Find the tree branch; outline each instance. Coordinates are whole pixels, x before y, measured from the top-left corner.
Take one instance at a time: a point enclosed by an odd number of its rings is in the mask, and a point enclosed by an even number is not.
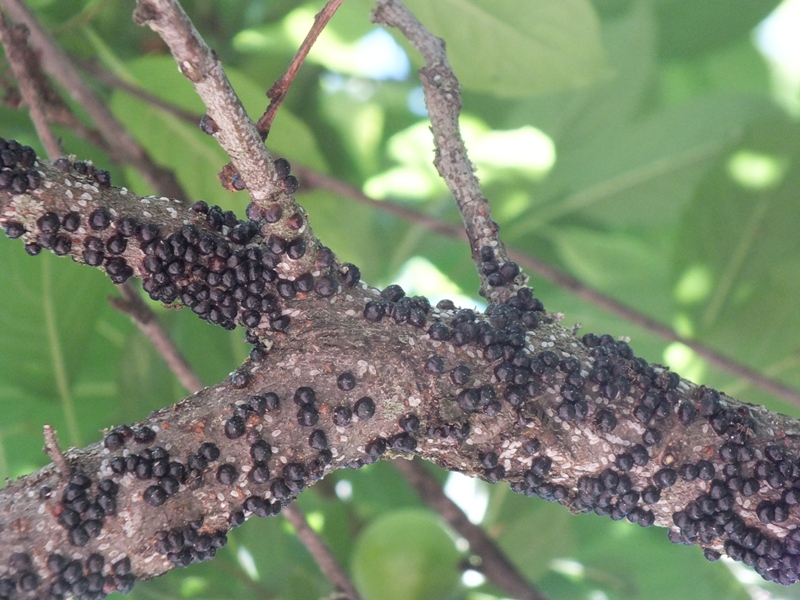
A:
[[[263,139],[267,137],[274,119],[294,79],[316,40],[341,5],[344,0],[329,0],[322,10],[315,16],[314,23],[299,48],[286,71],[272,86],[267,93],[270,103],[262,117],[257,121],[256,126]]]
[[[669,342],[675,342],[687,346],[713,366],[762,390],[794,405],[800,407],[800,392],[742,363],[725,356],[702,342],[679,335],[674,330],[632,307],[594,289],[572,276],[539,259],[510,246],[507,251],[509,257],[526,270],[570,292],[588,303],[623,319]],[[304,183],[304,189],[309,190],[316,188],[323,189],[416,224],[428,230],[453,239],[467,240],[465,229],[443,219],[408,208],[397,201],[387,200],[378,201],[368,196],[354,186],[304,166],[298,164],[294,169]]]
[[[481,281],[480,294],[491,303],[502,302],[513,296],[519,288],[527,283],[527,276],[521,273],[517,264],[508,260],[507,252],[498,236],[499,226],[492,219],[488,200],[484,197],[460,133],[458,118],[461,108],[460,85],[449,64],[443,40],[433,36],[399,0],[376,0],[377,7],[373,14],[373,21],[388,27],[395,27],[411,42],[424,58],[426,65],[419,73],[433,134],[435,149],[434,164],[453,195],[462,217],[474,261]]]
[[[263,147],[249,157],[251,171],[241,170],[261,211],[254,226],[206,206],[161,198],[144,198],[109,185],[108,174],[81,162],[37,160],[31,149],[3,140],[0,222],[9,237],[21,238],[32,255],[44,248],[105,271],[116,284],[138,276],[151,297],[167,303],[182,301],[202,318],[227,328],[243,325],[256,346],[250,360],[224,380],[130,427],[121,426],[86,448],[64,453],[74,471],[66,483],[53,464],[8,485],[0,494],[0,582],[22,599],[80,593],[78,584],[99,594],[129,590],[135,581],[210,558],[226,543],[226,532],[249,517],[275,515],[301,491],[339,467],[356,468],[383,458],[419,456],[443,467],[494,482],[508,481],[513,491],[563,503],[572,510],[670,528],[671,541],[701,545],[711,560],[725,553],[770,579],[788,585],[800,578],[800,441],[800,421],[736,401],[636,357],[628,345],[607,335],[578,338],[545,313],[541,303],[515,277],[487,292],[492,302],[486,315],[407,297],[397,285],[380,292],[360,283],[356,266],[341,265],[311,237],[303,216],[269,211],[291,206],[290,194],[278,188]],[[231,101],[220,66],[174,4],[141,1],[136,14],[170,40],[181,67],[205,91],[219,139],[250,138],[249,126],[221,103]],[[496,231],[485,223],[477,228],[466,212],[474,255]],[[453,93],[458,83],[435,65],[422,74],[430,86],[445,81]],[[378,9],[388,21],[399,4],[385,1]]]
[[[635,357],[626,343],[587,334],[582,340],[544,316],[540,303],[524,290],[486,315],[428,307],[422,299],[407,298],[395,287],[382,294],[365,286],[339,287],[332,297],[303,292],[290,299],[275,293],[282,280],[268,282],[261,297],[274,296],[281,315],[292,315],[289,329],[261,332],[267,344],[247,363],[225,380],[131,427],[111,431],[103,443],[67,452],[68,461],[87,478],[72,481],[93,502],[115,489],[115,509],[91,519],[79,510],[72,529],[59,516],[74,504],[59,490],[56,470],[50,465],[0,491],[0,576],[19,582],[29,573],[7,568],[7,553],[30,551],[31,571],[47,587],[57,578],[44,567],[52,548],[65,545],[76,558],[100,551],[109,565],[128,557],[136,579],[148,579],[189,561],[209,558],[213,552],[163,541],[173,529],[185,532],[202,518],[199,531],[222,544],[225,530],[249,514],[271,514],[294,495],[335,468],[367,464],[385,456],[416,454],[441,466],[495,482],[509,481],[515,491],[560,501],[575,511],[589,511],[670,528],[673,541],[701,544],[712,558],[723,551],[784,584],[796,580],[794,470],[800,456],[800,423],[693,384]],[[65,245],[49,238],[57,216],[60,224],[71,211],[79,214],[79,229],[57,233],[70,240],[71,256],[83,262],[88,236],[102,239],[104,248],[134,219],[141,231],[156,223],[166,239],[186,221],[201,235],[226,242],[235,256],[244,249],[211,229],[183,204],[139,197],[121,188],[97,189],[73,168],[63,171],[41,161],[42,185],[24,193],[0,192],[0,222],[11,236],[59,250]],[[124,449],[151,463],[166,447],[180,477],[177,483],[128,475]],[[154,280],[144,267],[147,243],[132,238],[122,255],[134,275]],[[116,227],[93,231],[99,209],[116,210]],[[269,443],[271,455],[258,475],[252,451]],[[216,255],[198,255],[192,264],[206,269]],[[170,284],[189,290],[193,280],[177,275]],[[113,580],[123,590],[133,582],[128,573]],[[102,266],[115,277],[115,261]]]
[[[13,74],[18,83],[21,94],[28,107],[31,119],[42,142],[51,159],[55,158],[61,154],[60,146],[49,126],[43,106],[43,75],[27,44],[28,32],[24,26],[11,26],[6,20],[4,15],[0,11],[0,40],[3,46]]]
[[[212,134],[231,159],[244,181],[254,201],[265,206],[272,197],[280,192],[279,179],[268,153],[255,127],[230,84],[218,58],[205,43],[177,2],[170,0],[139,0],[133,18],[139,25],[147,25],[164,40],[176,61],[182,74],[191,82],[206,107],[208,116],[215,125]]]
[[[359,600],[360,596],[347,575],[324,542],[309,525],[302,511],[296,503],[286,507],[283,512],[284,517],[291,523],[300,539],[312,555],[326,577],[338,590],[344,594],[347,600]]]

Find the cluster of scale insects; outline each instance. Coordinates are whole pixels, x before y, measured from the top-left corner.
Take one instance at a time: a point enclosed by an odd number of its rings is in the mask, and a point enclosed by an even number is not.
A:
[[[36,154],[33,148],[21,144],[15,140],[6,140],[0,137],[0,190],[8,190],[15,194],[21,194],[39,187],[42,179],[39,171],[35,169],[36,163]]]
[[[574,490],[554,481],[560,475],[539,439],[527,439],[520,449],[531,458],[525,470],[509,469],[494,449],[474,449],[487,482],[509,481],[513,491],[564,503],[579,512],[591,512],[648,526],[656,519],[649,507],[659,502],[663,491],[680,481],[697,486],[698,496],[673,515],[672,542],[703,545],[710,561],[720,557],[716,548],[756,569],[764,578],[791,585],[800,574],[800,528],[779,540],[737,514],[736,499],[768,494],[753,511],[760,523],[785,523],[800,504],[800,462],[779,443],[756,447],[749,445],[757,427],[745,408],[729,408],[714,389],[696,388],[690,401],[680,400],[678,376],[635,357],[627,343],[587,333],[582,339],[592,361],[587,372],[577,358],[546,350],[532,352],[524,338],[545,318],[542,303],[525,287],[503,303],[491,304],[483,316],[444,300],[433,310],[425,297],[407,297],[401,287],[392,284],[366,303],[361,316],[371,323],[387,320],[424,330],[431,342],[477,349],[493,370],[493,384],[469,385],[475,378],[468,365],[453,363],[452,355],[441,351],[428,356],[421,367],[431,377],[446,377],[463,420],[427,425],[422,416],[410,411],[397,419],[398,432],[366,442],[363,455],[342,465],[353,468],[375,462],[390,449],[401,454],[415,452],[420,436],[462,445],[469,437],[471,416],[491,417],[510,409],[522,428],[544,418],[536,401],[553,388],[559,393],[552,411],[558,421],[591,428],[600,436],[611,434],[621,420],[632,418],[643,426],[642,439],[617,453],[613,464],[593,476],[582,475]],[[129,244],[138,245],[143,257],[137,267],[149,296],[166,303],[180,301],[204,319],[228,329],[243,324],[254,347],[250,358],[257,363],[267,356],[256,329],[266,321],[271,331],[285,332],[291,322],[281,309],[283,302],[314,293],[324,299],[359,282],[359,271],[353,264],[335,268],[333,254],[325,247],[316,248],[315,271],[287,279],[278,274],[282,260],[297,261],[306,254],[301,214],[284,215],[281,206],[249,207],[247,222],[200,201],[191,207],[201,222],[163,236],[156,224],[111,215],[104,207],[93,210],[84,224],[79,213],[47,213],[38,219],[33,233],[16,221],[6,222],[5,231],[12,239],[29,233],[26,250],[33,255],[45,247],[60,255],[72,253],[73,233],[83,246],[77,255],[89,265],[104,267],[114,282],[121,283],[135,273],[124,255]],[[225,438],[247,442],[250,460],[246,486],[254,492],[229,513],[228,526],[238,526],[248,515],[273,516],[300,491],[324,475],[333,458],[315,389],[302,385],[288,402],[274,393],[255,395],[236,405],[222,426]],[[153,429],[121,426],[105,435],[112,475],[94,483],[83,474],[74,474],[62,493],[57,516],[73,547],[86,546],[102,529],[104,520],[115,515],[119,479],[127,474],[142,482],[141,499],[158,508],[187,484],[209,473],[223,486],[239,486],[240,468],[220,460],[220,448],[206,441],[181,461],[157,444]],[[101,555],[91,554],[85,561],[52,553],[46,562],[54,581],[41,598],[100,598],[114,589],[127,591],[135,580],[127,557],[106,565]],[[689,426],[702,418],[722,440],[718,454],[680,465],[663,460],[646,485],[638,485],[640,470],[663,453],[663,432],[673,425]],[[158,532],[153,547],[178,567],[209,559],[226,541],[226,530],[208,530],[200,517],[184,526]],[[267,414],[292,409],[297,424],[307,429],[311,456],[305,462],[276,462],[275,450],[253,427]],[[29,555],[17,554],[0,582],[0,599],[12,597],[15,590],[31,591],[40,584]],[[334,406],[324,413],[337,429],[372,418],[378,408],[370,396],[362,396],[351,403]],[[491,247],[480,249],[481,269],[494,288],[512,283],[520,273],[516,263],[498,261]],[[4,142],[3,172],[31,172],[31,153],[14,142]],[[107,172],[61,158],[55,166],[79,173],[102,187],[111,184]],[[295,238],[259,237],[259,223],[278,224],[298,233]],[[297,189],[285,160],[275,164],[285,190]],[[358,385],[352,371],[338,374],[335,385],[345,393]],[[251,383],[247,371],[239,370],[231,376],[231,387],[244,391]],[[130,443],[143,448],[115,454]],[[54,492],[43,487],[43,499]]]
[[[426,330],[431,340],[457,346],[475,346],[493,367],[494,379],[492,385],[469,386],[473,376],[468,365],[453,363],[447,353],[432,354],[424,362],[424,371],[433,376],[446,376],[455,391],[453,399],[466,418],[463,422],[429,428],[425,433],[429,438],[465,441],[469,435],[471,415],[495,416],[510,406],[519,425],[525,426],[542,417],[541,407],[534,406],[547,390],[555,389],[558,399],[552,408],[557,421],[592,428],[599,437],[613,433],[620,421],[632,419],[642,427],[641,440],[617,451],[613,465],[578,479],[574,490],[555,482],[554,464],[537,438],[525,440],[521,450],[530,457],[530,466],[522,472],[505,467],[494,449],[476,450],[483,478],[492,483],[507,479],[515,492],[564,503],[577,512],[594,512],[618,520],[625,519],[645,527],[655,524],[652,506],[660,501],[663,491],[681,482],[696,486],[697,496],[674,515],[669,537],[675,543],[701,544],[709,561],[720,558],[720,548],[729,556],[752,567],[766,579],[789,585],[800,577],[800,528],[779,539],[761,525],[784,523],[800,509],[800,459],[788,455],[783,443],[755,443],[756,423],[746,407],[729,407],[717,391],[703,386],[694,389],[688,401],[680,396],[681,377],[635,356],[628,344],[605,335],[586,334],[581,341],[589,351],[590,366],[586,372],[577,358],[545,349],[535,354],[526,345],[525,332],[536,328],[542,315],[543,305],[524,287],[505,303],[490,305],[484,316],[467,309],[457,310],[447,300],[436,307],[452,313],[451,319],[436,321]],[[689,427],[696,422],[705,423],[721,439],[715,455],[677,464],[663,442],[664,433],[674,426]],[[412,323],[420,299],[405,299],[398,286],[391,286],[382,292],[383,299],[367,303],[363,317],[374,322],[400,311]],[[410,436],[419,433],[419,418],[413,413],[403,416],[399,424]],[[736,497],[748,507],[748,499],[758,494],[763,497],[752,510],[755,518],[742,516]],[[489,271],[507,273],[491,285],[506,285],[518,272],[513,264]],[[492,262],[492,250],[484,247],[481,252],[483,262]],[[648,482],[641,484],[643,470],[650,473]],[[657,455],[661,459],[657,467],[650,463]]]
[[[253,343],[267,331],[285,332],[292,320],[284,311],[285,302],[312,293],[324,298],[332,297],[342,286],[352,288],[360,281],[360,270],[348,262],[337,269],[332,252],[324,246],[315,249],[313,270],[294,276],[280,274],[282,263],[290,268],[307,254],[307,244],[302,232],[306,221],[299,212],[286,215],[278,202],[261,209],[252,204],[247,209],[249,219],[239,220],[233,212],[199,201],[190,207],[196,217],[169,233],[163,233],[157,224],[130,216],[114,216],[108,208],[98,207],[84,220],[79,212],[71,211],[61,214],[49,212],[38,218],[32,231],[28,231],[21,221],[9,220],[4,226],[9,238],[27,237],[26,252],[36,256],[44,247],[59,255],[71,254],[87,265],[104,268],[113,283],[122,284],[136,273],[143,279],[142,287],[153,299],[168,304],[179,302],[188,307],[201,318],[226,329],[232,329],[239,325],[246,327]],[[108,173],[89,164],[61,158],[53,163],[62,170],[85,176],[91,184],[107,187],[111,183]],[[289,174],[290,164],[284,159],[277,159],[275,168],[286,191],[296,189],[296,179]],[[292,237],[273,234],[262,240],[259,229],[262,224],[280,224]],[[31,163],[29,152],[21,153]]]

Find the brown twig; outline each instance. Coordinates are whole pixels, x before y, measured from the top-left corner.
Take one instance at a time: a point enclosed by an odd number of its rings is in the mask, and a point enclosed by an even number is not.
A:
[[[230,83],[217,56],[206,44],[181,7],[173,0],[139,0],[134,15],[134,20],[139,24],[148,26],[159,35],[169,48],[183,75],[190,80],[205,106],[209,117],[216,125],[214,137],[230,158],[243,179],[254,201],[258,203],[264,203],[280,190],[272,161],[254,124],[250,119]]]
[[[61,155],[61,148],[48,122],[42,100],[44,96],[42,89],[46,84],[38,62],[28,46],[28,29],[22,25],[13,26],[8,23],[4,15],[0,12],[0,40],[3,46],[13,74],[17,81],[21,95],[28,107],[30,116],[38,135],[51,159]]]
[[[14,20],[27,26],[30,33],[29,41],[32,47],[40,54],[43,68],[73,96],[96,124],[108,146],[114,159],[134,166],[143,176],[149,185],[164,195],[177,198],[186,198],[185,194],[172,172],[157,165],[149,155],[133,138],[105,105],[84,82],[69,59],[21,0],[0,0],[0,3]]]
[[[51,425],[47,424],[43,426],[43,433],[45,441],[44,450],[46,454],[50,457],[59,472],[64,477],[68,477],[72,470],[58,443],[56,432]]]
[[[291,504],[282,510],[281,514],[293,525],[299,538],[312,555],[323,573],[334,586],[346,596],[348,600],[359,600],[359,595],[346,573],[338,563],[325,543],[309,525],[301,509],[295,504]]]
[[[518,600],[545,600],[546,596],[527,582],[492,539],[479,527],[472,523],[458,506],[445,495],[439,482],[431,476],[420,461],[416,460],[397,460],[393,463],[395,467],[417,491],[425,502],[438,513],[462,536],[468,541],[472,552],[481,558],[482,562],[481,572],[496,586],[505,593]]]
[[[166,364],[179,380],[186,390],[193,394],[204,388],[201,381],[162,326],[157,317],[141,298],[137,290],[129,282],[119,286],[122,298],[113,297],[108,299],[113,307],[128,315],[151,342],[160,355],[164,358]]]
[[[414,45],[427,63],[419,72],[434,140],[435,152],[434,164],[453,195],[462,218],[480,280],[480,294],[491,303],[501,302],[515,294],[518,288],[527,282],[527,278],[516,265],[505,265],[508,261],[507,253],[498,235],[499,227],[492,219],[488,200],[483,195],[459,129],[459,115],[461,107],[460,85],[448,62],[444,42],[430,33],[405,6],[400,0],[376,0],[377,7],[373,14],[373,21],[388,27],[395,27]],[[492,263],[492,270],[485,269],[488,263]]]
[[[270,103],[262,117],[257,121],[256,126],[264,140],[268,135],[273,121],[296,75],[316,40],[344,0],[329,0],[322,10],[315,16],[314,23],[292,60],[286,71],[272,86],[267,93]]]

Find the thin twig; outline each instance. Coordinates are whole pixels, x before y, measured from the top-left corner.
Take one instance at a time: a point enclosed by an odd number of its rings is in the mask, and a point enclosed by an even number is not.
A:
[[[43,426],[43,433],[45,441],[44,451],[51,459],[59,472],[64,477],[68,477],[72,470],[58,443],[56,432],[51,425],[47,424]]]
[[[135,167],[143,176],[149,185],[163,194],[175,198],[186,198],[185,194],[172,172],[157,165],[148,154],[133,138],[105,105],[82,80],[78,72],[69,59],[21,0],[0,0],[5,9],[14,20],[27,26],[30,32],[30,44],[40,54],[43,68],[72,95],[97,125],[108,145],[114,149],[112,157]]]
[[[166,364],[176,376],[187,391],[191,393],[196,393],[204,387],[201,381],[167,333],[156,316],[141,298],[137,290],[129,282],[119,286],[122,298],[113,297],[108,299],[115,308],[128,315],[151,342],[157,351],[164,359]]]
[[[270,103],[262,117],[257,121],[256,125],[264,140],[267,137],[274,119],[296,75],[316,40],[344,0],[329,0],[322,10],[315,16],[314,23],[292,60],[286,71],[272,86],[267,93]]]
[[[482,529],[471,522],[459,507],[444,494],[440,483],[433,478],[418,459],[410,460],[399,459],[393,462],[395,467],[419,493],[425,503],[438,513],[462,536],[468,541],[472,552],[482,559],[481,571],[491,582],[505,593],[518,600],[544,600],[548,597],[528,583],[493,540]]]
[[[298,537],[309,550],[323,573],[330,582],[350,600],[359,600],[360,597],[346,573],[339,564],[325,543],[309,525],[301,509],[295,503],[285,507],[281,512],[296,530]]]
[[[373,14],[373,22],[398,29],[417,49],[427,63],[419,72],[432,131],[435,149],[434,164],[453,195],[462,218],[480,280],[480,294],[491,303],[502,302],[514,294],[521,285],[525,285],[527,278],[515,265],[505,265],[508,261],[507,253],[498,235],[499,227],[492,219],[488,200],[484,196],[459,129],[459,115],[461,107],[460,85],[448,62],[444,42],[430,33],[405,6],[400,0],[376,0],[377,7]],[[492,263],[492,270],[486,269],[487,263]]]
[[[243,179],[252,198],[257,203],[264,203],[280,191],[274,167],[261,138],[228,80],[218,56],[207,46],[179,4],[171,0],[138,0],[133,19],[140,25],[147,25],[162,38],[169,48],[183,75],[190,80],[205,106],[209,117],[216,123],[217,128],[213,135],[229,157]]]
[[[22,25],[13,26],[7,22],[4,15],[0,12],[0,40],[3,46],[13,74],[17,81],[21,95],[28,107],[30,116],[38,135],[50,158],[53,159],[61,155],[61,148],[49,125],[43,105],[42,99],[44,95],[42,92],[44,77],[37,61],[27,44],[28,36],[28,29]]]

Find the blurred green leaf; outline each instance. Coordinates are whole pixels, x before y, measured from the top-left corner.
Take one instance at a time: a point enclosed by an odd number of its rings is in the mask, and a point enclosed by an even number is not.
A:
[[[71,378],[81,368],[91,337],[95,331],[100,310],[105,301],[104,295],[114,289],[101,273],[45,252],[35,259],[27,256],[18,243],[0,245],[0,261],[3,265],[3,277],[5,284],[0,287],[0,349],[3,359],[0,363],[0,376],[6,385],[13,385],[26,392],[54,400],[71,387]]]
[[[745,35],[753,28],[779,4],[781,0],[694,0],[690,2],[679,0],[656,0],[655,7],[659,17],[660,33],[659,51],[664,58],[670,58],[695,55],[724,46]]]
[[[512,236],[528,232],[540,226],[566,217],[597,220],[611,227],[632,226],[644,228],[674,225],[679,218],[696,185],[705,172],[739,140],[744,126],[750,122],[778,112],[770,102],[757,96],[726,96],[711,98],[703,98],[679,107],[667,108],[641,120],[585,140],[582,144],[560,149],[559,156],[551,175],[543,184],[539,194],[543,201],[531,209],[528,218],[512,229]]]
[[[557,2],[542,0],[506,0],[500,3],[489,0],[442,0],[435,2],[412,0],[407,4],[420,21],[436,35],[446,40],[449,60],[463,87],[503,97],[517,97],[559,89],[583,86],[609,74],[605,63],[597,18],[589,2],[582,0],[564,0]]]

